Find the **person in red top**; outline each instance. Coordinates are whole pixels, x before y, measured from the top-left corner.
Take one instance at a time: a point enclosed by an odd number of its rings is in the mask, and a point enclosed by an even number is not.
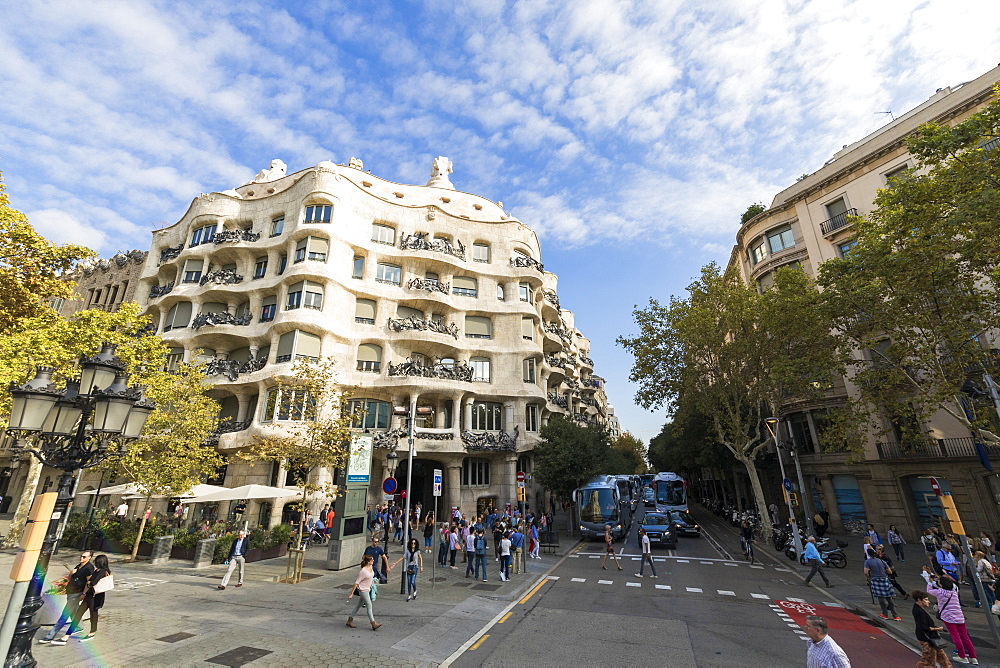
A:
[[[332,529],[335,516],[335,512],[331,506],[327,512],[324,523],[326,528],[325,532],[328,537]]]

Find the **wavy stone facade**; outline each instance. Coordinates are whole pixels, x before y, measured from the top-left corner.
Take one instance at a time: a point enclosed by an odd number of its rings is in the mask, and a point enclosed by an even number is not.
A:
[[[391,416],[391,406],[431,407],[433,414],[417,426],[412,499],[432,508],[431,471],[444,470],[442,508],[512,501],[517,470],[530,471],[530,455],[540,428],[555,413],[582,421],[606,421],[608,414],[602,379],[594,375],[588,340],[575,328],[572,313],[560,307],[555,274],[544,270],[535,232],[486,198],[454,190],[446,176],[435,175],[428,186],[394,184],[366,173],[353,158],[351,167],[328,162],[285,176],[283,163],[237,189],[198,196],[178,223],[155,232],[137,296],[172,349],[168,364],[200,358],[207,363],[221,409],[218,447],[225,453],[237,452],[252,436],[280,426],[285,417],[267,398],[299,357],[334,357],[337,382],[368,409],[363,427],[377,434],[370,502],[380,502],[388,446],[398,444],[400,463],[396,478],[406,481],[406,441],[403,422]],[[286,483],[284,472],[261,464],[250,465],[233,458],[223,478],[226,485]],[[280,509],[250,508],[264,522],[278,520]],[[529,502],[541,503],[541,491],[529,488]]]

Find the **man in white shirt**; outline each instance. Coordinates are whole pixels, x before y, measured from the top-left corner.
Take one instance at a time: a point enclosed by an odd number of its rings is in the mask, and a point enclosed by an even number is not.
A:
[[[650,540],[644,529],[641,526],[638,531],[641,541],[641,551],[640,572],[636,574],[636,577],[643,578],[644,567],[647,561],[651,569],[651,578],[657,578],[656,572],[653,563]]]
[[[128,504],[123,500],[120,505],[116,507],[115,512],[115,517],[117,521],[125,521],[129,508]]]
[[[850,668],[850,661],[843,649],[828,635],[828,628],[826,620],[822,617],[816,616],[807,616],[805,631],[810,639],[807,650],[807,668]]]

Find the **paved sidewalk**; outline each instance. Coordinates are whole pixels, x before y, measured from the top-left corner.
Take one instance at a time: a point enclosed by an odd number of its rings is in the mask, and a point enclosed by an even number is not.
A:
[[[65,646],[35,644],[32,651],[40,666],[272,666],[369,665],[429,666],[441,663],[509,603],[521,596],[577,542],[563,540],[559,553],[526,560],[527,572],[501,584],[497,562],[488,556],[489,582],[481,583],[465,577],[465,568],[429,568],[436,555],[425,555],[425,569],[418,577],[418,601],[407,602],[398,592],[402,565],[394,570],[387,585],[382,585],[373,611],[383,627],[373,633],[362,610],[353,630],[343,624],[355,603],[345,601],[358,570],[325,571],[325,547],[309,548],[303,573],[310,578],[294,586],[275,582],[286,571],[286,558],[247,564],[244,586],[236,589],[234,579],[224,592],[216,588],[227,567],[221,564],[195,571],[188,562],[171,562],[163,565],[111,563],[117,585],[101,614],[97,638],[88,642],[72,641]],[[63,597],[53,597],[39,614],[38,622],[51,625],[63,607]],[[75,552],[65,550],[53,560],[53,574],[61,575],[61,563],[72,561]],[[14,553],[0,551],[0,571],[8,571]],[[390,564],[402,553],[398,544],[390,547]],[[5,580],[0,587],[9,593],[11,584]],[[36,641],[47,629],[37,632]]]
[[[914,648],[920,648],[915,638],[911,599],[904,600],[897,592],[893,602],[902,621],[885,620],[880,617],[881,607],[872,598],[863,570],[861,555],[862,536],[838,536],[827,534],[831,546],[835,546],[838,539],[846,541],[848,545],[844,550],[848,565],[841,570],[827,566],[824,570],[834,587],[827,590],[818,574],[809,585],[805,585],[804,580],[811,568],[790,560],[773,548],[769,540],[759,539],[755,544],[755,550],[766,552],[771,558],[784,564],[803,580],[803,585],[816,587],[864,617],[872,625],[878,627]],[[981,665],[1000,666],[1000,653],[994,640],[983,609],[974,607],[974,598],[971,588],[963,586],[960,593],[968,631],[976,649]],[[894,554],[890,554],[899,573],[897,580],[907,593],[915,589],[925,590],[925,583],[920,574],[922,567],[928,564],[921,545],[905,545],[907,562],[894,560]],[[736,528],[701,507],[699,515],[711,519],[713,528],[726,530],[733,541],[738,541]],[[955,646],[948,640],[949,655]]]

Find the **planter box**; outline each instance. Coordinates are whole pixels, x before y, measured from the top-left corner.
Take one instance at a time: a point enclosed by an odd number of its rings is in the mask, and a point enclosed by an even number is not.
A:
[[[265,550],[258,548],[251,548],[248,552],[246,560],[247,562],[251,562],[281,557],[287,555],[287,544],[282,544]]]
[[[171,559],[194,560],[195,547],[187,548],[172,547],[171,552]]]

